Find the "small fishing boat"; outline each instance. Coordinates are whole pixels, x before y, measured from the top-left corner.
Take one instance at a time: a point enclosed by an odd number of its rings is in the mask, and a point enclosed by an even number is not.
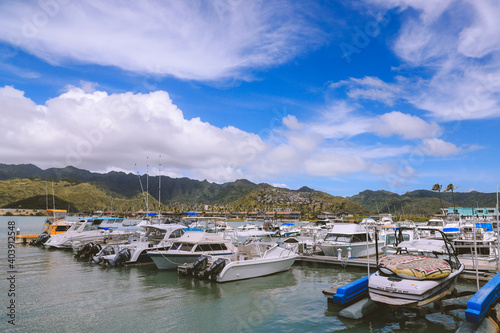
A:
[[[222,233],[211,233],[200,230],[187,230],[169,249],[163,250],[152,250],[147,252],[159,270],[175,269],[180,265],[196,261],[202,254],[217,256],[231,255],[235,253],[235,247],[231,241],[224,239]]]
[[[291,237],[298,236],[300,233],[300,229],[296,227],[294,223],[282,223],[279,227],[279,235],[282,237]]]
[[[395,254],[381,256],[378,260],[378,271],[369,276],[368,283],[369,296],[371,300],[396,307],[419,307],[438,300],[453,292],[457,278],[464,269],[464,265],[458,260],[453,246],[446,236],[442,231],[434,230],[441,234],[442,239],[420,239],[409,241],[404,241],[401,229],[396,229],[396,246],[397,250]]]
[[[47,209],[47,214],[53,213],[52,217],[47,216],[47,218],[45,222],[43,231],[39,234],[15,235],[15,243],[23,243],[25,244],[29,242],[30,245],[39,246],[44,244],[51,237],[49,236],[60,234],[65,232],[71,227],[72,223],[66,220],[66,216],[67,210]]]
[[[192,275],[199,278],[204,278],[219,282],[226,282],[247,279],[274,274],[280,272],[289,270],[299,255],[295,252],[281,247],[275,242],[250,241],[243,244],[239,244],[237,253],[231,256],[220,257],[214,256],[201,256],[192,265],[183,265],[178,267],[179,274]]]

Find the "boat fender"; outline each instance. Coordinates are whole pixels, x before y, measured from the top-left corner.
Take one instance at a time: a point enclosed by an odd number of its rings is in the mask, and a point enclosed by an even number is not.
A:
[[[130,250],[126,248],[124,248],[117,253],[114,259],[110,260],[108,260],[107,265],[112,267],[117,265],[121,265],[125,263],[126,261],[130,259],[131,255],[130,254]]]
[[[218,259],[214,261],[212,265],[206,270],[205,274],[205,278],[212,279],[210,280],[215,280],[225,266],[226,262],[224,258],[218,258]]]
[[[192,266],[187,269],[187,274],[190,275],[197,276],[200,272],[204,270],[206,266],[208,261],[208,257],[205,255],[201,255],[193,264]]]

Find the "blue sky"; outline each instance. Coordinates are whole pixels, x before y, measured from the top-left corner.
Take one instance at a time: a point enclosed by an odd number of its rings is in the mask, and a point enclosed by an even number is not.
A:
[[[306,186],[335,195],[350,196],[365,190],[387,190],[398,193],[452,183],[461,191],[495,192],[498,181],[500,94],[500,6],[494,1],[437,0],[293,1],[253,1],[233,0],[195,1],[144,1],[132,2],[49,0],[18,2],[9,0],[0,2],[0,163],[32,163],[42,168],[73,166],[99,172],[116,171],[159,173],[222,183],[242,178],[294,189]]]

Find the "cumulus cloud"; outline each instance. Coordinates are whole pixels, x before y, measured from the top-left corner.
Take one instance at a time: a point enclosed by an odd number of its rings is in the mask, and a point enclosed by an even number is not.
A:
[[[440,139],[434,138],[432,139],[424,139],[423,142],[424,147],[423,151],[426,155],[437,156],[445,156],[458,154],[462,149],[452,143],[444,141]]]
[[[397,111],[393,111],[382,115],[374,120],[373,131],[381,136],[399,135],[405,139],[419,139],[433,137],[440,135],[441,130],[439,125],[434,122],[429,123],[418,117],[402,113]]]
[[[0,89],[1,118],[0,123],[2,129],[1,146],[3,159],[14,163],[25,163],[27,155],[31,161],[43,167],[62,166],[70,165],[100,171],[110,164],[120,167],[132,166],[137,162],[144,165],[148,156],[162,155],[163,163],[171,169],[183,169],[197,173],[193,170],[210,169],[213,180],[222,178],[226,180],[241,175],[240,169],[264,149],[265,145],[257,135],[245,132],[234,127],[219,128],[204,122],[199,118],[185,119],[183,113],[172,101],[168,93],[163,91],[141,94],[126,93],[109,95],[101,90],[86,94],[82,89],[74,87],[61,95],[49,100],[43,105],[37,105],[25,96],[23,92],[9,86]]]
[[[299,123],[299,122],[295,116],[291,115],[286,115],[288,116],[284,117],[282,121],[284,125],[288,128],[292,130],[299,130],[303,128],[303,125]]]
[[[16,45],[24,50],[53,64],[60,64],[72,61],[118,67],[126,70],[155,75],[172,75],[179,78],[208,81],[228,79],[251,79],[248,68],[261,68],[283,63],[304,52],[325,42],[325,35],[308,15],[312,5],[285,0],[257,1],[217,1],[209,2],[200,0],[184,1],[139,1],[127,3],[127,7],[116,1],[86,1],[70,2],[53,0],[36,2],[3,1],[0,5],[0,40]]]
[[[157,156],[161,155],[162,173],[177,177],[184,176],[218,182],[225,182],[246,178],[257,182],[272,179],[286,181],[293,177],[322,177],[331,178],[364,172],[377,176],[390,174],[396,168],[395,163],[419,147],[419,153],[434,157],[447,156],[461,152],[463,148],[433,136],[439,134],[440,128],[417,117],[397,112],[371,117],[361,116],[355,106],[342,103],[321,113],[315,121],[301,122],[296,116],[288,115],[281,120],[288,127],[277,129],[271,141],[265,143],[259,136],[231,126],[220,128],[212,125],[199,118],[186,119],[183,113],[173,102],[167,92],[109,94],[98,90],[87,92],[80,88],[68,86],[67,91],[38,106],[20,90],[7,86],[0,89],[0,153],[5,163],[26,163],[27,159],[41,167],[61,167],[70,165],[95,171],[108,171],[112,169],[134,171],[136,162],[139,166],[156,163]],[[372,142],[368,145],[355,142],[354,138],[362,133],[377,136],[396,135],[415,142],[403,144],[398,140],[390,144]],[[346,129],[355,131],[348,136],[340,137]],[[348,127],[355,122],[363,123],[361,127]]]

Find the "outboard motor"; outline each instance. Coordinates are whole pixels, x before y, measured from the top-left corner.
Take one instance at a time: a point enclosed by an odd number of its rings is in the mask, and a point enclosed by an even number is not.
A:
[[[88,260],[95,255],[100,252],[101,248],[100,244],[95,244],[92,242],[86,244],[81,248],[77,251],[74,257],[77,259],[81,259]]]
[[[49,240],[50,237],[51,236],[46,233],[45,232],[41,234],[35,239],[30,242],[29,245],[36,246],[40,246],[44,244]]]
[[[89,249],[84,258],[86,260],[88,260],[93,257],[100,252],[102,248],[100,244],[95,244],[91,243],[92,245]]]
[[[122,265],[131,258],[130,250],[126,248],[125,248],[121,250],[120,250],[113,260],[108,260],[106,264],[106,265],[110,267],[113,267],[117,265]]]
[[[99,251],[96,256],[92,257],[94,258],[90,260],[91,265],[92,264],[98,264],[102,261],[102,257],[109,255],[115,254],[115,250],[113,246],[106,246],[106,247]]]
[[[210,268],[207,269],[204,273],[204,277],[214,281],[216,280],[218,274],[222,271],[225,266],[226,262],[224,258],[218,258],[218,259],[214,261]]]
[[[75,254],[74,257],[76,259],[84,259],[90,249],[93,245],[93,243],[91,242],[89,243],[88,243],[83,246],[79,247],[79,248]]]
[[[188,268],[187,273],[189,275],[197,276],[198,274],[204,270],[207,264],[208,258],[206,255],[201,255],[193,264],[192,266]]]

